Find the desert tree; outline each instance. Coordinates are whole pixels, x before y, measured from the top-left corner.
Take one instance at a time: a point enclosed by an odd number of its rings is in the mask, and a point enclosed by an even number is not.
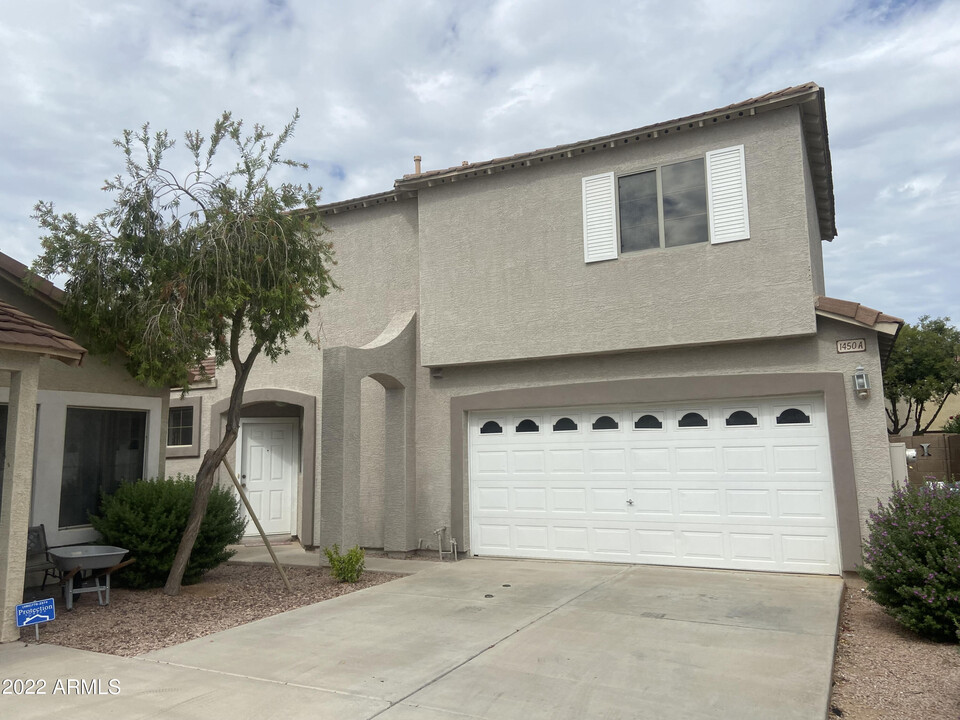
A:
[[[950,325],[950,318],[932,318],[922,315],[916,325],[905,324],[899,334],[889,357],[883,377],[884,391],[887,401],[888,433],[898,435],[912,422],[917,432],[926,432],[935,421],[948,397],[960,390],[960,330]]]
[[[212,354],[218,366],[232,363],[234,377],[222,441],[206,452],[199,467],[190,515],[164,590],[169,595],[177,594],[214,485],[216,470],[237,438],[244,390],[255,362],[262,354],[274,362],[287,351],[288,342],[302,332],[309,342],[308,321],[317,301],[336,287],[330,273],[333,252],[315,212],[321,189],[271,179],[281,170],[306,166],[281,154],[294,130],[299,113],[275,136],[259,124],[247,129],[227,111],[216,121],[208,138],[197,131],[185,132],[183,153],[165,131],[152,133],[148,124],[139,131],[126,131],[115,143],[125,157],[125,170],[104,185],[114,201],[105,211],[83,222],[73,213],[58,214],[50,202],[37,203],[34,216],[44,232],[42,253],[33,265],[36,274],[67,276],[61,316],[92,352],[121,353],[131,374],[146,385],[189,388],[189,371]]]

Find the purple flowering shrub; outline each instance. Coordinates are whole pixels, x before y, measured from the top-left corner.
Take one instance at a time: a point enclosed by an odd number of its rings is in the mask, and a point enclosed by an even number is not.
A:
[[[960,486],[943,485],[937,488],[925,485],[896,488],[887,504],[878,503],[878,510],[871,512],[868,524],[869,536],[864,548],[865,565],[859,568],[860,575],[866,582],[871,597],[902,625],[923,636],[942,641],[956,641],[960,632]]]

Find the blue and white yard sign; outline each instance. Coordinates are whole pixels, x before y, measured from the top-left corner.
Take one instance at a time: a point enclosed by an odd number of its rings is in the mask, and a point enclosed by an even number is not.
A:
[[[16,605],[17,627],[21,627],[40,624],[55,619],[55,607],[53,598],[50,598]]]

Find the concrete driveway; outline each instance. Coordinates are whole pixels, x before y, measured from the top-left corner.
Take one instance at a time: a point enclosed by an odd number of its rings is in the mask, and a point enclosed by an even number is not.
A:
[[[46,678],[48,694],[42,697],[0,695],[0,717],[41,718],[65,712],[72,718],[113,716],[129,718],[360,718],[450,720],[468,718],[656,718],[825,719],[842,585],[841,578],[575,563],[471,559],[432,567],[402,579],[132,659],[119,658],[48,646],[0,645],[0,678]],[[103,694],[66,696],[49,694],[57,678],[101,679]],[[108,695],[108,680],[119,680],[120,694]]]

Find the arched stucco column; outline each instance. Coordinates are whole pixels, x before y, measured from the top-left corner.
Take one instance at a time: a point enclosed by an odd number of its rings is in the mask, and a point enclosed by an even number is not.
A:
[[[415,312],[396,315],[378,338],[362,348],[335,347],[324,350],[321,413],[321,457],[319,546],[326,547],[336,543],[346,548],[360,543],[360,396],[361,380],[369,376],[385,387],[385,486],[384,549],[388,552],[406,552],[416,547],[415,424],[416,339]]]
[[[302,469],[300,486],[297,490],[299,515],[300,539],[302,545],[309,546],[314,545],[314,509],[316,494],[316,400],[314,396],[290,390],[274,388],[262,388],[244,391],[242,406],[263,402],[279,402],[302,407],[302,420],[300,450]],[[222,417],[229,407],[229,398],[225,398],[211,405],[210,430],[210,447],[217,447],[223,436],[223,426]]]

